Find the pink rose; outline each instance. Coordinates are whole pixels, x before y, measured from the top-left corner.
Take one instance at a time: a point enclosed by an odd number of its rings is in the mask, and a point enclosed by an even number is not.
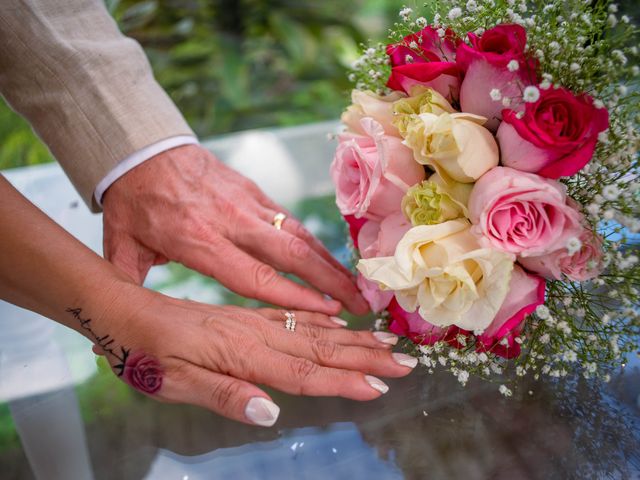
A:
[[[545,299],[545,281],[540,277],[525,273],[520,267],[516,265],[511,275],[509,292],[494,320],[477,339],[477,350],[482,351],[490,351],[499,356],[507,358],[514,358],[520,355],[520,345],[514,340],[521,332],[527,316],[534,312],[537,306],[543,304]]]
[[[460,41],[452,30],[447,29],[443,38],[441,38],[433,27],[427,26],[418,32],[404,37],[401,43],[387,45],[386,52],[390,59],[392,67],[403,65],[410,63],[419,63],[449,61],[454,61],[456,48]],[[411,58],[411,62],[407,62],[407,57]],[[410,48],[413,43],[416,48]]]
[[[462,347],[457,338],[459,334],[467,336],[471,333],[456,326],[440,327],[434,325],[424,320],[417,311],[412,313],[405,311],[394,298],[387,307],[391,320],[389,326],[389,330],[395,334],[409,338],[413,343],[424,345],[432,345],[438,341],[442,340],[457,348]]]
[[[360,254],[362,258],[369,258],[379,256],[388,256],[393,255],[397,244],[405,233],[411,228],[411,224],[402,213],[398,212],[386,218],[380,223],[371,220],[366,222],[359,231],[357,242],[360,247]],[[394,295],[393,290],[381,290],[377,283],[369,280],[359,273],[357,279],[357,284],[363,296],[367,300],[373,312],[380,312],[386,308]]]
[[[569,238],[580,235],[581,229],[581,214],[568,204],[565,187],[556,181],[505,167],[496,167],[481,177],[474,186],[469,201],[470,219],[473,223],[472,232],[479,237],[481,245],[524,257],[544,255],[564,247]]]
[[[367,301],[372,311],[376,313],[383,311],[388,306],[394,295],[394,292],[390,290],[381,290],[378,284],[365,278],[362,274],[359,273],[357,279],[357,285],[366,301]]]
[[[608,128],[609,122],[607,109],[594,107],[592,98],[585,94],[575,97],[569,90],[550,88],[541,92],[538,102],[526,104],[523,117],[519,119],[513,110],[503,110],[503,120],[497,134],[501,149],[503,165],[555,179],[561,176],[571,176],[583,168],[592,158],[598,138],[598,134]]]
[[[370,258],[382,256],[392,256],[399,241],[412,226],[411,222],[400,212],[387,216],[381,223],[373,221],[368,221],[361,229],[358,235],[358,243],[360,250],[360,254],[362,258]]]
[[[127,358],[122,375],[123,378],[128,384],[144,393],[150,394],[154,394],[161,388],[163,377],[162,371],[158,362],[154,357],[137,352]]]
[[[402,144],[402,139],[386,135],[381,125],[369,117],[361,119],[363,130],[367,135],[342,134],[330,171],[336,190],[336,202],[341,214],[380,221],[391,214],[400,211],[402,197],[411,186],[425,179],[425,169],[414,160],[412,151]]]
[[[561,280],[563,274],[571,281],[585,281],[594,278],[600,274],[603,266],[602,258],[603,254],[602,239],[586,227],[578,238],[581,244],[579,250],[571,255],[566,247],[544,256],[523,258],[519,261],[526,268],[547,278]]]
[[[471,46],[461,42],[457,50],[456,59],[458,66],[465,74],[460,90],[460,99],[461,111],[480,115],[488,119],[486,127],[494,131],[498,127],[503,106],[501,101],[493,100],[490,95],[491,90],[496,89],[500,90],[502,97],[519,97],[523,86],[537,83],[536,71],[537,62],[526,57],[525,50],[527,41],[526,30],[519,25],[500,25],[486,31],[481,37],[469,32],[468,36]],[[518,65],[518,69],[512,72],[507,65],[514,60]]]

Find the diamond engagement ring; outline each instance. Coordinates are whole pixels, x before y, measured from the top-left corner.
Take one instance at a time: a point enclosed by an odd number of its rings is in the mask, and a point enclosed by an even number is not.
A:
[[[282,225],[285,220],[287,217],[287,215],[281,212],[277,212],[279,213],[276,213],[272,221],[273,226],[278,230],[282,230]]]
[[[292,312],[285,312],[285,318],[286,316],[285,325],[285,329],[292,332],[295,332],[296,326],[296,321],[295,314]]]

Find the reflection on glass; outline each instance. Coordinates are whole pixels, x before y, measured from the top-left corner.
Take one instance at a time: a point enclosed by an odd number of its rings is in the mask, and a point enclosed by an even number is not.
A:
[[[382,459],[363,439],[361,433],[353,423],[337,423],[325,428],[302,428],[284,432],[278,440],[249,444],[237,447],[221,449],[201,455],[188,457],[160,449],[144,480],[169,479],[210,480],[217,479],[283,479],[296,478],[319,479],[335,478],[368,479],[403,479],[401,471],[395,466],[392,460]]]
[[[105,368],[95,372],[95,363],[86,343],[70,348],[70,340],[45,333],[48,325],[41,318],[37,333],[19,333],[39,354],[45,353],[47,368],[54,368],[62,344],[67,359],[75,347],[79,354],[66,361],[72,374],[20,374],[22,366],[7,361],[10,347],[24,356],[29,348],[16,349],[17,332],[0,323],[0,390],[7,402],[7,377],[20,378],[13,385],[27,385],[30,377],[39,389],[11,397],[12,404],[0,404],[0,467],[2,480],[29,478],[34,471],[38,478],[91,478],[87,447],[96,479],[271,478],[348,478],[464,479],[629,478],[640,477],[640,367],[636,358],[605,387],[580,379],[519,384],[519,397],[503,399],[493,384],[472,382],[464,389],[447,373],[428,374],[419,369],[407,378],[389,381],[390,392],[374,402],[364,403],[334,398],[301,398],[270,392],[283,411],[275,428],[267,429],[236,423],[196,407],[162,404],[132,391]],[[345,227],[326,188],[327,165],[318,158],[330,158],[331,145],[320,133],[287,133],[286,146],[300,165],[302,184],[291,191],[303,197],[291,206],[297,216],[342,260],[349,261]],[[146,284],[169,295],[214,303],[233,303],[254,307],[257,302],[236,296],[213,281],[173,264],[153,270]],[[63,196],[64,216],[81,240],[99,230],[99,224],[83,224],[81,208],[73,211],[71,197]],[[57,475],[52,460],[57,460],[77,473]],[[371,319],[350,319],[351,328],[369,328]],[[80,368],[91,369],[91,378],[80,383]],[[33,359],[23,363],[31,373],[38,362]],[[17,434],[34,438],[21,446]],[[51,377],[57,379],[50,388],[41,389]],[[317,127],[324,132],[331,130],[330,124]],[[21,321],[14,329],[27,328],[28,324]],[[87,239],[99,248],[99,239]],[[73,192],[68,184],[62,192]]]

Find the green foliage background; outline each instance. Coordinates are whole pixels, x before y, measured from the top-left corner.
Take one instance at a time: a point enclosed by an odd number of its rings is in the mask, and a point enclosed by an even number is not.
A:
[[[200,137],[257,127],[292,125],[337,117],[348,100],[346,70],[356,57],[360,41],[383,39],[403,2],[397,0],[194,0],[106,0],[107,7],[125,34],[139,41],[148,55],[159,83],[165,88]],[[41,163],[52,160],[48,151],[38,140],[26,122],[0,102],[0,169]]]

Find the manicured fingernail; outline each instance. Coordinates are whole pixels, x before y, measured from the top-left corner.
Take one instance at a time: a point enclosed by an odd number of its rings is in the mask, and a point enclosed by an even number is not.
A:
[[[249,400],[245,409],[245,415],[250,421],[257,425],[268,427],[274,425],[279,415],[280,409],[276,404],[263,397],[254,397]]]
[[[379,341],[382,343],[390,345],[396,345],[398,342],[398,336],[395,335],[387,332],[373,332],[373,336]]]
[[[348,325],[347,321],[344,320],[338,317],[333,316],[329,318],[331,319],[330,320],[339,325],[343,327],[345,327]]]
[[[368,375],[364,377],[371,387],[383,394],[388,393],[386,392],[390,389],[389,388],[386,384],[376,377]]]
[[[393,359],[399,364],[413,369],[417,366],[418,360],[417,358],[406,354],[400,353],[392,353]]]

